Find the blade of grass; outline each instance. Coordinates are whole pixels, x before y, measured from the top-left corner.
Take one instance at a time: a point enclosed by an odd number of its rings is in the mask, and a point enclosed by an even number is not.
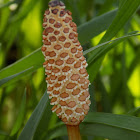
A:
[[[95,18],[94,18],[88,22],[84,23],[84,24],[79,26],[78,29],[79,36],[79,40],[81,44],[84,44],[94,37],[106,30],[109,26],[113,20],[117,12],[117,9],[113,10],[102,15]]]
[[[106,113],[89,113],[85,120],[86,124],[82,129],[81,131],[83,131],[83,134],[88,135],[93,135],[102,136],[102,137],[111,139],[116,140],[125,140],[123,139],[132,140],[132,139],[139,140],[140,138],[140,125],[139,127],[140,119],[137,117],[130,116],[124,115],[118,115]]]
[[[136,115],[140,113],[140,107],[136,107],[138,108],[134,108],[130,110],[127,114],[128,115]]]
[[[22,58],[16,62],[6,67],[0,71],[0,79],[4,78],[9,76],[20,72],[29,68],[33,67],[32,70],[41,67],[44,60],[43,56],[41,52],[40,48],[36,50],[29,55],[26,56]]]
[[[1,86],[14,78],[24,73],[29,71],[30,69],[30,72],[33,67],[31,67],[27,69],[15,74],[2,79],[0,79],[0,86]]]
[[[94,59],[93,60],[94,62],[98,60],[99,58],[103,56],[109,51],[116,46],[118,46],[116,45],[122,42],[130,37],[139,36],[140,34],[138,33],[134,34],[136,33],[133,34],[133,33],[134,32],[130,33],[129,34],[118,38],[113,40],[112,45],[111,43],[107,45],[103,46],[105,47],[101,46],[103,47],[100,51],[100,52],[94,55]]]
[[[48,97],[48,96],[47,92],[45,92],[42,98],[32,114],[30,118],[23,129],[18,138],[18,140],[31,140],[33,137],[39,123],[44,112],[47,105]]]
[[[125,3],[120,7],[119,8],[118,12],[115,18],[105,34],[101,40],[100,43],[110,40],[115,36],[126,23],[135,12],[139,6],[140,4],[140,0],[125,0]]]
[[[117,127],[132,131],[137,132],[140,134],[140,124],[139,126],[140,121],[139,117],[130,116],[126,115],[119,115],[108,113],[103,113],[99,112],[93,113],[90,112],[85,119],[84,122],[89,123],[97,123],[97,122],[99,123],[108,125]]]
[[[48,102],[47,105],[47,107],[46,107],[44,112],[43,113],[42,117],[36,130],[33,140],[44,140],[44,138],[48,133],[47,134],[49,127],[50,121],[52,114],[52,110],[51,112],[52,105],[51,107],[50,102]]]
[[[140,119],[137,117],[130,116],[126,115],[119,115],[108,113],[101,113],[97,112],[91,113],[89,112],[84,121],[80,126],[80,128],[81,134],[89,136],[98,136],[115,140],[133,140],[131,139],[139,140],[140,138]],[[54,138],[62,136],[67,135],[65,126],[63,125],[56,127],[52,130],[50,131],[49,136],[46,140],[49,139],[54,139]]]
[[[87,68],[88,74],[89,74],[89,78],[90,82],[94,82],[93,81],[99,69],[99,67],[101,64],[100,62],[102,61],[99,61],[101,57],[102,57],[110,50],[114,47],[115,47],[120,43],[129,37],[132,36],[133,36],[133,34],[131,35],[130,34],[116,39],[111,43],[107,45],[105,44],[107,43],[103,43],[103,45],[101,48],[100,45],[100,44],[95,47],[95,50],[93,46],[93,48],[91,48],[91,52],[93,49],[97,52],[100,48],[100,53],[99,51],[97,54],[95,53],[91,56],[93,60],[92,60],[93,62],[92,63],[89,61],[87,61],[89,65]],[[94,64],[96,64],[96,68],[95,66]],[[98,48],[99,46],[99,49],[96,48]],[[138,33],[137,35],[139,35]],[[110,42],[109,40],[108,42]],[[94,68],[94,72],[93,70]]]
[[[10,135],[11,136],[15,135],[19,130],[20,129],[22,124],[23,124],[25,112],[26,102],[26,89],[25,89],[22,101],[20,107],[19,111],[18,116],[14,125],[14,127],[13,127],[11,132]]]
[[[110,48],[106,47],[104,49],[103,47],[108,44],[112,42],[118,41],[118,39],[121,43],[122,40],[120,39],[127,39],[129,37],[136,36],[140,35],[140,33],[137,33],[140,31],[134,31],[136,32],[132,32],[128,34],[118,38],[105,42],[96,46],[89,49],[83,52],[85,53],[83,53],[84,55],[88,54],[88,53],[93,51],[97,49],[102,51],[103,53],[105,49],[106,50],[108,48],[110,51]],[[94,54],[93,57],[96,55],[97,55],[99,54]],[[107,51],[104,52],[106,53]],[[101,46],[102,48],[100,48]]]
[[[120,30],[126,23],[135,12],[139,6],[140,4],[140,0],[133,0],[135,1],[130,0],[126,0],[123,4],[124,5],[120,6],[117,14],[115,18],[105,34],[99,43],[101,43],[111,40]],[[98,59],[98,61],[94,62],[93,63],[93,58],[95,53],[98,54],[100,50],[100,49],[97,51],[93,52],[93,54],[91,54],[88,60],[91,64],[89,65],[91,66],[86,69],[92,69],[92,72],[94,68],[94,77],[92,77],[91,82],[94,80],[95,76],[99,70],[99,69],[104,58],[103,56]]]

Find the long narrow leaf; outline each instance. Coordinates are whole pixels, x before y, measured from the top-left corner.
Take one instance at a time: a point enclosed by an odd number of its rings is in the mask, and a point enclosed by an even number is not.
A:
[[[104,42],[112,39],[120,30],[126,23],[129,19],[135,12],[139,6],[140,4],[140,0],[126,0],[121,7],[120,6],[117,14],[115,18],[107,31],[106,34],[105,34],[100,42]]]
[[[79,26],[78,29],[79,36],[79,40],[81,43],[82,44],[86,43],[87,42],[94,37],[106,30],[109,26],[113,20],[117,12],[117,9],[113,10],[102,15],[98,17],[94,18],[88,22],[83,24],[84,25]]]
[[[115,140],[139,140],[140,138],[140,120],[138,117],[134,117],[125,115],[117,115],[109,113],[101,113],[95,112],[93,113],[89,113],[86,117],[84,121],[80,126],[80,130],[82,135],[91,136],[98,136]],[[50,131],[49,136],[47,139],[54,139],[54,138],[62,136],[67,135],[66,131],[66,127],[64,125],[60,125],[62,126],[57,127]],[[63,130],[63,134],[62,132]]]
[[[90,82],[94,82],[93,81],[97,73],[98,68],[99,69],[98,65],[99,67],[101,63],[99,62],[101,61],[97,61],[102,57],[110,50],[114,47],[115,47],[120,43],[126,39],[133,36],[138,35],[140,34],[128,34],[128,35],[112,40],[113,42],[109,44],[106,44],[112,41],[108,41],[104,43],[103,42],[101,47],[100,45],[102,44],[97,45],[94,49],[94,47],[89,50],[86,50],[88,51],[84,53],[87,53],[94,50],[96,51],[101,50],[96,54],[95,52],[92,56],[92,60],[96,65],[96,68],[95,65],[91,63],[91,61],[88,61],[89,67],[88,65],[87,70],[89,74],[89,78]],[[94,68],[94,72],[93,70]]]
[[[134,117],[125,115],[118,115],[106,113],[89,113],[85,120],[86,124],[85,123],[81,130],[84,135],[89,135],[102,136],[102,137],[111,139],[116,140],[133,140],[131,139],[139,140],[140,138],[140,120],[138,117]]]
[[[101,43],[111,40],[120,30],[126,23],[130,17],[134,14],[136,10],[139,6],[140,4],[140,0],[126,0],[120,8],[119,6],[119,10],[117,14],[117,15],[110,26],[106,33],[103,37],[100,42]],[[95,53],[98,54],[100,50],[100,49],[98,50],[93,52],[88,59],[88,63],[89,62],[91,63],[89,67],[87,69],[91,70],[92,68],[92,72],[94,68],[94,75],[91,80],[91,82],[94,80],[95,76],[99,70],[100,67],[104,57],[103,56],[98,59],[98,61],[94,62],[93,61],[94,59],[93,58]]]
[[[33,137],[39,123],[45,109],[47,105],[48,97],[47,93],[45,92],[42,98],[32,114],[30,118],[23,129],[19,137],[18,136],[18,140],[31,140]]]
[[[123,39],[126,39],[133,36],[136,36],[140,35],[140,34],[136,32],[138,32],[137,30],[134,34],[134,32],[130,33],[127,35],[117,38],[113,40],[108,41],[98,45],[89,49],[83,52],[85,53],[83,53],[84,55],[88,54],[88,53],[100,48],[100,50],[104,50],[103,51],[107,48],[109,47],[105,47],[104,49],[104,46],[108,44],[113,42],[120,41]]]
[[[15,74],[2,79],[0,79],[0,86],[1,86],[7,82],[20,75],[24,73],[29,71],[30,70],[31,71],[33,67],[32,67],[30,68],[29,68],[20,72]],[[1,78],[1,77],[0,76],[0,78]]]
[[[10,135],[11,136],[15,135],[19,130],[24,120],[25,111],[26,103],[26,88],[25,90],[21,104],[19,111],[18,116],[15,123]]]
[[[0,71],[0,79],[4,78],[9,76],[20,72],[29,68],[33,67],[32,70],[41,67],[44,60],[43,56],[40,50],[40,48],[36,50],[29,55],[26,56],[14,63],[6,67]]]
[[[44,111],[41,119],[37,128],[34,136],[34,140],[44,140],[44,137],[49,134],[47,133],[48,131],[49,126],[51,117],[52,115],[51,107],[52,109],[52,107],[49,102],[48,102],[46,107]]]

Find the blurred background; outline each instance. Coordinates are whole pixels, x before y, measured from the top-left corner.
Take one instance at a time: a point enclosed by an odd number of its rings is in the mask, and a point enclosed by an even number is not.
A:
[[[132,114],[140,117],[140,36],[136,36],[128,39],[113,49],[106,55],[98,73],[91,86],[90,92],[94,101],[93,110],[100,112],[108,112],[116,114]],[[42,26],[43,18],[44,11],[48,8],[48,0],[9,0],[0,0],[0,70],[7,66],[28,55],[35,50],[42,46],[42,34],[43,30]],[[10,132],[16,120],[23,95],[26,86],[27,91],[26,98],[27,99],[25,117],[23,125],[26,123],[45,91],[46,89],[46,85],[44,72],[44,68],[42,67],[31,73],[4,86],[0,87],[0,130],[4,131],[8,133]],[[66,8],[72,11],[73,20],[78,26],[92,19],[112,10],[112,9],[116,9],[119,5],[119,1],[117,0],[63,0],[66,6]],[[123,29],[118,33],[116,37],[119,37],[131,31],[140,30],[140,8],[127,23]],[[97,45],[105,32],[102,33],[93,38],[92,40],[83,45],[84,50]],[[137,111],[133,114],[134,107],[135,107]]]

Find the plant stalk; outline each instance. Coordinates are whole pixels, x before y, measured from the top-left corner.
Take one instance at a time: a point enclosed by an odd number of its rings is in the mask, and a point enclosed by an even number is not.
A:
[[[80,132],[79,127],[79,125],[66,125],[67,127],[67,129],[69,140],[81,140]]]

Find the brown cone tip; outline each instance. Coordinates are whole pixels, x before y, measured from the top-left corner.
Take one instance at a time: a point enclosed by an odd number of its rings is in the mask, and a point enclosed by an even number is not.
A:
[[[83,121],[88,112],[90,104],[89,84],[90,84],[89,79],[88,81],[89,76],[86,70],[87,64],[85,57],[83,55],[83,50],[78,39],[77,26],[72,20],[72,13],[65,9],[64,3],[57,0],[52,0],[54,1],[49,2],[49,9],[45,11],[43,22],[43,29],[44,27],[43,36],[43,45],[41,49],[45,59],[43,66],[45,69],[45,73],[47,76],[46,80],[47,84],[47,92],[49,95],[50,100],[50,104],[53,105],[52,112],[55,112],[60,119],[67,125],[78,125],[82,121]]]
[[[49,5],[49,7],[64,6],[66,5],[61,1],[57,0],[53,0],[51,1],[50,1],[48,5]]]

